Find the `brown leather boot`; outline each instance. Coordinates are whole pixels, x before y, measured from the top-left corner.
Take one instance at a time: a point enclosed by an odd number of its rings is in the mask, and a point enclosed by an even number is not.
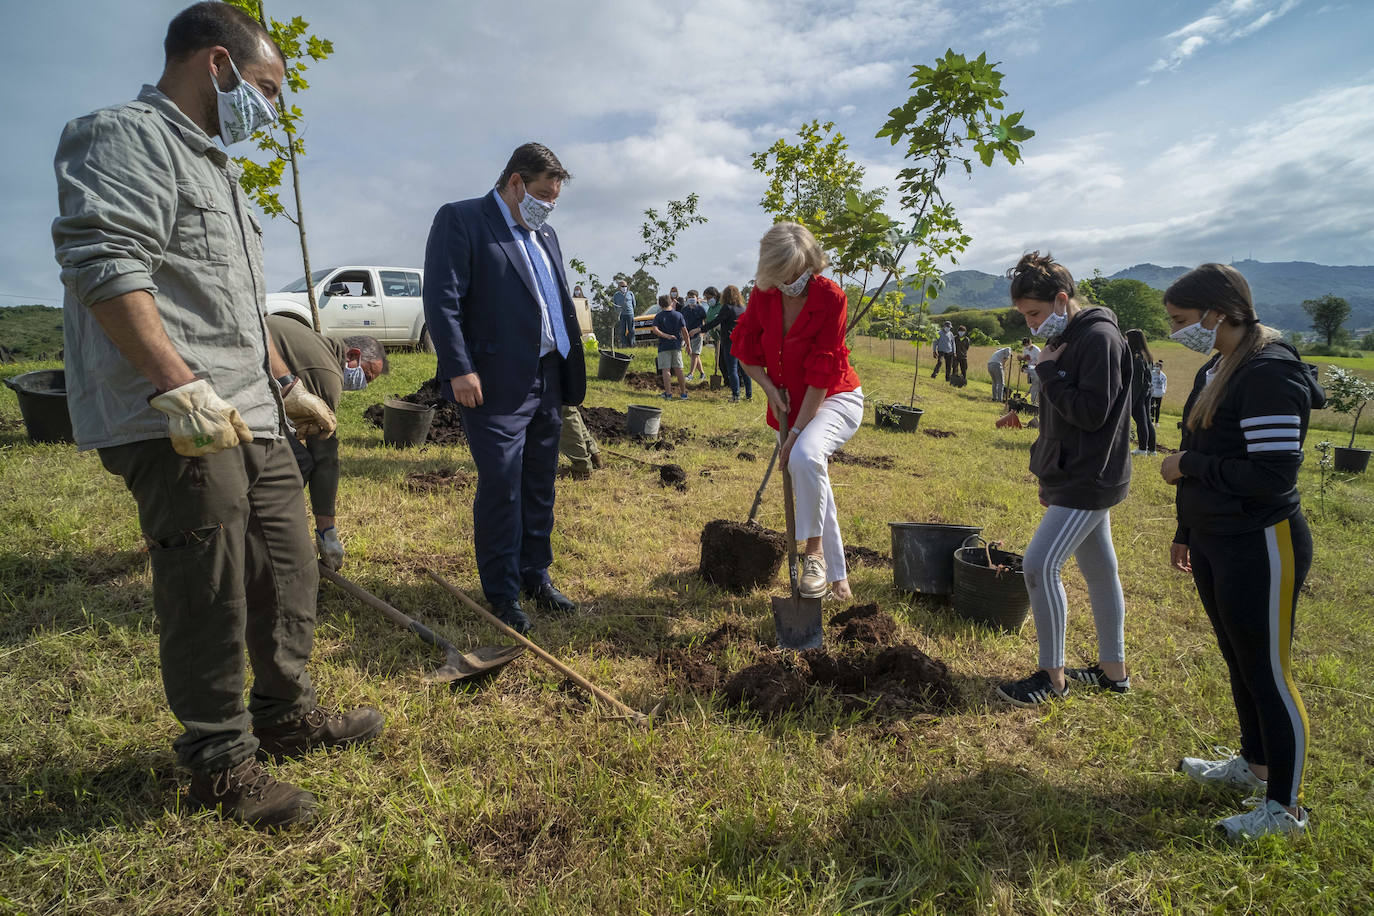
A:
[[[377,737],[382,730],[384,721],[382,714],[372,708],[359,708],[340,714],[323,707],[317,707],[300,719],[270,726],[254,726],[253,730],[260,743],[258,754],[259,759],[270,757],[277,760],[301,756],[316,748],[336,749],[369,742]]]
[[[187,796],[194,806],[209,809],[218,809],[221,816],[253,827],[270,828],[311,824],[316,819],[316,799],[311,793],[276,779],[262,768],[256,759],[250,758],[234,767],[212,771],[194,771]]]

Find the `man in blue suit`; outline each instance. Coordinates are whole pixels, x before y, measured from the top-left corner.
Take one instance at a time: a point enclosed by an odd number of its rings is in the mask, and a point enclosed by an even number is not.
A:
[[[570,613],[577,606],[551,583],[549,572],[562,406],[580,404],[587,388],[583,352],[557,235],[545,223],[569,175],[551,150],[535,142],[515,149],[493,190],[482,197],[445,204],[436,214],[427,243],[423,295],[427,326],[437,353],[440,388],[461,407],[464,428],[479,475],[474,508],[474,546],[483,590],[496,615],[522,634],[533,627],[519,600],[522,593],[544,611]]]

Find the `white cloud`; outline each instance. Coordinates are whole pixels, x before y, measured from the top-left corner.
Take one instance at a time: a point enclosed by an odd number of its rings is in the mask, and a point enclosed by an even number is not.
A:
[[[1171,48],[1149,67],[1149,74],[1178,70],[1182,64],[1208,44],[1226,44],[1259,31],[1300,5],[1303,0],[1226,0],[1213,6],[1201,17],[1166,35],[1163,40]]]

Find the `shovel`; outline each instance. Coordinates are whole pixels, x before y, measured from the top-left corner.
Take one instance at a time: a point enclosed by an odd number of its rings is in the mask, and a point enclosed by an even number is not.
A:
[[[817,598],[805,598],[800,595],[793,497],[790,473],[784,468],[782,473],[785,504],[786,536],[789,549],[789,572],[792,594],[788,597],[772,597],[771,602],[778,644],[781,648],[799,650],[821,648],[823,634],[821,608],[821,600]]]
[[[344,591],[382,613],[393,622],[412,631],[423,641],[445,651],[446,663],[424,678],[427,683],[448,683],[458,686],[463,680],[474,684],[493,675],[511,661],[525,652],[525,646],[483,646],[464,653],[425,626],[353,583],[320,562],[320,574]]]

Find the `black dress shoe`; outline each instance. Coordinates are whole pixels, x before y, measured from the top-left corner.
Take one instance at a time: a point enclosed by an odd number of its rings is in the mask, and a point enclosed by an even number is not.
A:
[[[525,614],[518,600],[512,600],[503,602],[498,602],[493,605],[493,614],[504,623],[522,635],[529,633],[533,628],[533,624],[529,617]]]
[[[550,583],[545,583],[531,590],[526,590],[525,594],[541,609],[556,614],[567,614],[576,611],[577,605],[570,599]]]

